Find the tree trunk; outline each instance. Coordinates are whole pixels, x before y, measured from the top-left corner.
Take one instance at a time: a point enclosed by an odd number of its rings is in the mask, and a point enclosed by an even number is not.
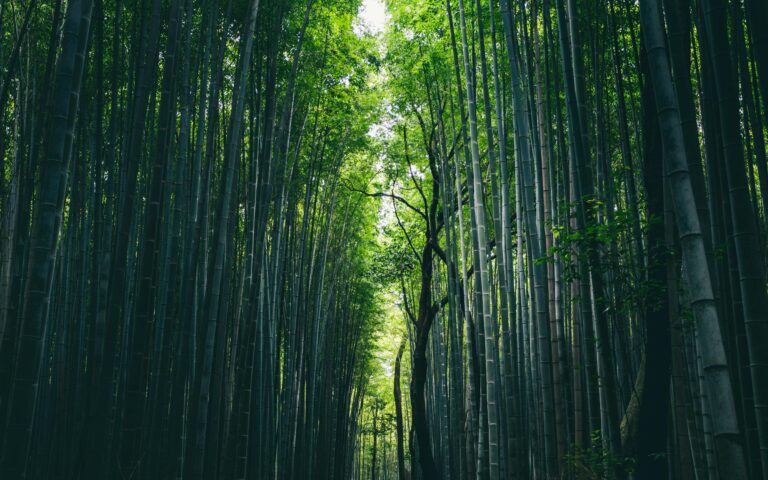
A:
[[[718,412],[712,419],[717,444],[718,463],[723,473],[738,479],[746,479],[747,475],[742,448],[738,440],[739,434],[730,376],[727,368],[705,251],[685,152],[679,112],[670,74],[670,62],[664,46],[664,37],[658,0],[644,0],[641,4],[641,19],[645,34],[644,38],[655,99],[662,143],[665,154],[665,170],[672,187],[673,199],[683,255],[683,266],[686,274],[691,306],[699,333],[698,341],[702,356],[705,382],[709,400]]]

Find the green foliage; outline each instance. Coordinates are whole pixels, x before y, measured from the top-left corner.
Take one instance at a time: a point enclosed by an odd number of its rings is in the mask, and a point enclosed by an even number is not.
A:
[[[608,473],[618,471],[630,474],[634,471],[636,463],[636,459],[632,457],[626,457],[614,454],[602,446],[602,436],[600,430],[594,430],[591,435],[591,446],[578,448],[573,444],[570,452],[565,456],[564,461],[568,469],[573,472],[576,479],[593,480],[601,480],[607,478]]]

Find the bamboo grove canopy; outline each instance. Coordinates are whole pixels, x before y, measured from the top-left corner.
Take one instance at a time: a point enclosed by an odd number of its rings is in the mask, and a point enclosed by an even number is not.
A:
[[[577,479],[768,479],[768,169],[768,3],[764,0],[1,0],[0,5],[0,479],[422,480]]]

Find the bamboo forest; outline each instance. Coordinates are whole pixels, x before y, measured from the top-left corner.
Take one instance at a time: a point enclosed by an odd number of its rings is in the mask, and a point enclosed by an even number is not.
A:
[[[768,479],[768,0],[0,0],[0,480],[752,480]]]

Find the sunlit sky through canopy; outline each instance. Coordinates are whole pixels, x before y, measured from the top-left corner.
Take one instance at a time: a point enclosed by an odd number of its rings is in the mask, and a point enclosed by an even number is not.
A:
[[[383,31],[388,17],[384,0],[363,0],[363,1],[358,14],[360,21],[363,27],[370,32],[375,34]]]

